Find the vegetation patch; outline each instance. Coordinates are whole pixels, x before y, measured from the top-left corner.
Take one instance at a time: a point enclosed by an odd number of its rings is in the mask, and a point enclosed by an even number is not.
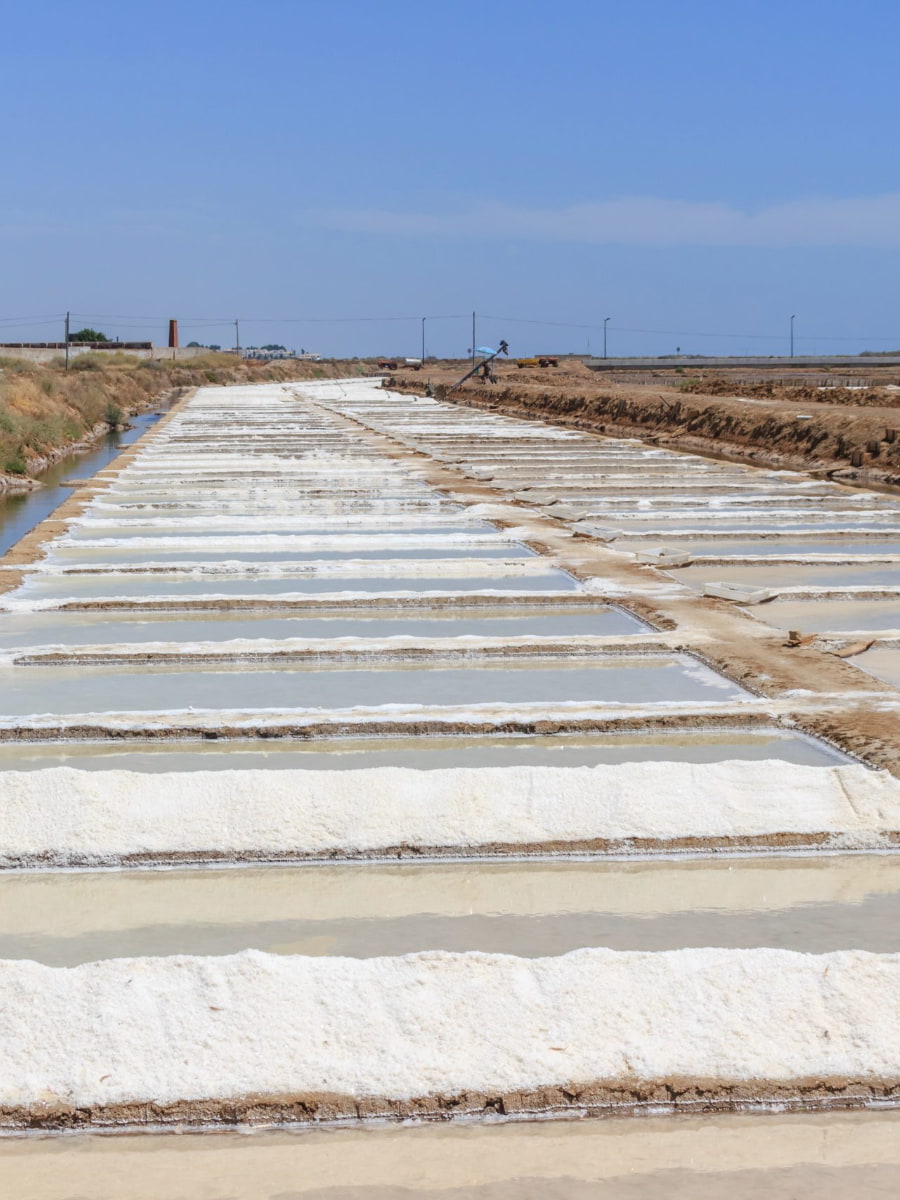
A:
[[[60,456],[78,444],[127,421],[128,417],[146,408],[174,389],[227,383],[281,381],[310,377],[310,365],[286,360],[263,362],[236,359],[231,355],[212,352],[184,362],[140,359],[121,351],[100,351],[79,354],[65,371],[63,362],[41,365],[12,357],[0,358],[0,491],[4,490],[3,476],[19,479],[42,470],[49,458]],[[315,367],[315,377],[346,373],[346,366],[332,363]]]

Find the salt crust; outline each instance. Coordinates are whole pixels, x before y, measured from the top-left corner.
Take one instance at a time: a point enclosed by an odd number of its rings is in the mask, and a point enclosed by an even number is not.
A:
[[[815,956],[773,949],[636,952],[584,949],[563,956],[529,960],[505,955],[435,952],[376,959],[284,957],[251,951],[221,958],[179,957],[110,960],[62,970],[27,961],[0,961],[0,1105],[6,1107],[95,1106],[144,1101],[235,1100],[250,1095],[287,1096],[320,1093],[405,1099],[472,1091],[492,1094],[543,1087],[675,1080],[793,1082],[810,1079],[896,1082],[900,1077],[900,956],[852,951]]]
[[[104,861],[131,855],[214,853],[223,856],[294,854],[374,853],[393,846],[467,848],[497,844],[529,846],[598,840],[742,839],[783,834],[824,835],[845,848],[882,845],[885,835],[900,830],[900,779],[856,765],[822,768],[770,760],[749,765],[738,760],[707,764],[649,762],[574,768],[536,767],[457,768],[428,771],[391,767],[350,770],[205,771],[150,774],[120,770],[92,772],[66,767],[0,773],[0,861],[11,863],[34,857]]]

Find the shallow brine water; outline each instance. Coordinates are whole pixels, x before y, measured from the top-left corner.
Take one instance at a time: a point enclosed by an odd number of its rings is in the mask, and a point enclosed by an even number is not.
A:
[[[566,573],[549,568],[545,573],[503,575],[478,574],[408,575],[324,575],[320,577],[286,577],[268,578],[222,575],[191,576],[150,573],[144,574],[32,575],[14,598],[32,599],[79,600],[107,598],[288,596],[348,592],[376,593],[406,591],[414,592],[529,591],[571,591],[578,587],[577,581]]]
[[[674,569],[669,573],[678,581],[701,590],[706,583],[732,582],[760,588],[773,587],[799,587],[838,588],[842,586],[865,586],[872,587],[900,585],[900,563],[889,565],[804,565],[786,564],[782,565],[736,566],[700,565]]]
[[[0,1181],[15,1200],[314,1200],[403,1200],[431,1196],[438,1200],[724,1200],[889,1200],[900,1190],[900,1113],[787,1114],[765,1113],[577,1121],[420,1123],[295,1130],[261,1129],[188,1135],[75,1135],[13,1138],[0,1142]]]
[[[752,616],[774,627],[786,630],[799,630],[804,633],[900,630],[900,596],[896,600],[846,601],[821,600],[803,601],[782,601],[752,607]]]
[[[422,638],[543,636],[560,637],[630,635],[648,631],[648,627],[622,610],[601,607],[576,612],[489,610],[470,616],[424,615],[419,612],[340,618],[329,617],[243,614],[206,612],[193,617],[186,615],[153,615],[142,619],[132,614],[110,613],[51,611],[25,614],[0,614],[0,648],[61,645],[68,646],[120,643],[223,641],[233,639],[340,638],[382,638],[398,636]]]
[[[783,536],[757,539],[748,541],[720,539],[706,541],[674,537],[665,539],[666,551],[688,553],[696,556],[725,557],[735,556],[751,558],[789,555],[799,557],[812,554],[845,557],[877,555],[900,556],[900,540],[886,541],[875,538],[856,540],[852,534],[844,538],[820,539],[797,539],[787,533]],[[632,544],[626,536],[614,542],[614,549],[642,551],[648,547],[647,541]]]
[[[710,946],[734,948],[772,947],[815,953],[857,948],[883,954],[900,952],[900,862],[895,858],[846,858],[664,863],[430,863],[108,872],[12,873],[0,877],[0,959],[30,959],[52,966],[72,966],[101,959],[185,954],[222,956],[251,948],[277,954],[332,955],[366,958],[431,950],[507,953],[525,957],[555,956],[583,947],[602,946],[620,950],[659,950]]]
[[[372,519],[363,512],[359,516],[337,515],[329,523],[317,514],[313,516],[314,523],[297,522],[293,528],[271,531],[257,518],[256,523],[237,529],[224,527],[185,529],[157,524],[134,526],[117,521],[99,522],[71,528],[67,535],[74,542],[113,539],[117,544],[121,541],[154,541],[161,539],[184,538],[187,547],[195,540],[199,546],[204,541],[233,538],[252,538],[254,533],[262,533],[273,538],[288,538],[293,535],[309,538],[335,538],[335,549],[341,546],[341,534],[364,534],[369,538],[396,534],[429,535],[491,533],[494,528],[484,521],[471,521],[466,524],[434,521],[425,523],[419,515],[399,516],[393,522],[381,516]]]
[[[900,647],[890,646],[876,646],[855,657],[851,660],[855,665],[878,678],[900,689]]]
[[[853,535],[870,531],[887,535],[897,535],[900,531],[900,515],[875,519],[855,518],[852,513],[833,519],[810,520],[803,516],[797,518],[770,518],[761,514],[745,514],[743,518],[710,519],[709,511],[667,520],[663,519],[626,517],[619,514],[608,514],[609,521],[626,534],[645,532],[661,536],[685,538],[686,534],[701,532],[705,526],[706,532],[771,534],[780,532],[793,535],[806,534],[842,533]]]
[[[40,742],[0,743],[0,770],[36,770],[63,765],[89,770],[115,769],[148,772],[206,770],[277,769],[352,769],[395,766],[426,770],[458,767],[537,766],[574,767],[641,761],[721,762],[731,760],[762,761],[771,759],[817,767],[831,767],[850,760],[826,743],[793,732],[770,729],[722,730],[699,729],[681,732],[509,737],[448,737],[440,738],[318,739],[312,742],[257,740],[233,740],[224,746],[211,742],[148,742],[138,746],[115,743]]]
[[[345,709],[360,706],[419,705],[423,706],[577,702],[646,704],[669,700],[724,702],[747,697],[741,688],[687,657],[648,657],[598,659],[578,666],[557,660],[514,662],[500,666],[437,667],[428,665],[387,668],[374,664],[367,669],[282,667],[260,670],[240,666],[214,669],[146,667],[140,670],[92,666],[65,667],[39,666],[0,669],[0,716],[13,717],[54,713],[162,712],[183,709],[222,710]]]
[[[318,550],[253,550],[249,548],[227,554],[201,546],[192,549],[147,551],[118,547],[87,549],[69,546],[54,549],[48,556],[48,561],[60,566],[93,565],[107,565],[115,569],[123,564],[170,563],[184,562],[218,564],[267,563],[274,562],[285,564],[292,562],[396,559],[417,559],[470,558],[485,559],[508,558],[535,558],[535,551],[514,543],[498,541],[496,545],[471,545],[449,542],[439,546],[344,550],[330,548]]]

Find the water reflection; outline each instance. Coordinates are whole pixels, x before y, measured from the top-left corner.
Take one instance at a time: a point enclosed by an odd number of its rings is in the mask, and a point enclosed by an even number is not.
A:
[[[157,422],[170,405],[167,403],[156,407],[152,411],[129,418],[131,427],[123,431],[110,432],[87,453],[69,456],[55,464],[36,478],[45,486],[30,492],[10,495],[0,499],[0,554],[4,553],[50,514],[71,495],[71,488],[63,485],[65,480],[92,476],[111,462],[121,450],[135,441]]]

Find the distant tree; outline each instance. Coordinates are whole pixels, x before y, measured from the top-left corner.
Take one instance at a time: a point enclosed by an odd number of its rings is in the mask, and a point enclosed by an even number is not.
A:
[[[266,344],[260,348],[267,351],[286,351],[286,347],[284,345],[276,344]]]
[[[201,348],[202,344],[196,341],[192,341],[187,343],[187,347]]]
[[[74,343],[97,342],[107,342],[110,340],[104,333],[88,328],[84,328],[69,335],[69,341]]]
[[[217,351],[221,350],[221,346],[218,344],[210,344],[207,348],[214,351]]]

